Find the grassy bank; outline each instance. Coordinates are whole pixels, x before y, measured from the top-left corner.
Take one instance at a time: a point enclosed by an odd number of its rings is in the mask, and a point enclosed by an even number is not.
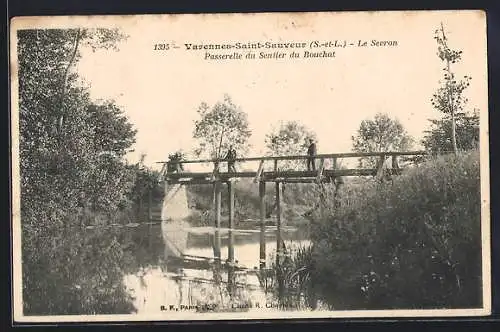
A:
[[[403,175],[396,177],[391,181],[380,183],[373,181],[345,188],[338,207],[327,206],[327,218],[317,219],[313,228],[313,246],[311,279],[325,303],[337,309],[433,308],[450,307],[456,308],[481,306],[481,252],[479,154],[475,152],[456,156],[438,157],[423,164],[406,170]]]

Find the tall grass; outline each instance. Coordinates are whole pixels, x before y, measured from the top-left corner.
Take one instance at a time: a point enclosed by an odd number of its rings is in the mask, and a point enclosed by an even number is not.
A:
[[[267,292],[271,293],[272,297],[283,310],[294,310],[311,308],[315,308],[317,303],[317,295],[314,288],[314,283],[311,282],[311,274],[314,270],[314,261],[312,258],[312,246],[309,245],[305,246],[288,246],[277,260],[277,254],[275,251],[270,258],[271,264],[269,269],[261,270],[259,277],[261,284]]]

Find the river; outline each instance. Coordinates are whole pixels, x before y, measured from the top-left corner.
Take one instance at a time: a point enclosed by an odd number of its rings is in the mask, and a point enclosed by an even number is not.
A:
[[[124,279],[127,290],[134,298],[133,304],[139,314],[153,314],[176,315],[178,311],[204,312],[209,311],[251,311],[267,306],[266,310],[279,310],[275,307],[276,297],[268,283],[269,273],[259,272],[260,248],[260,230],[251,228],[229,229],[210,227],[191,227],[187,221],[164,221],[156,224],[144,224],[127,231],[141,234],[141,248],[130,252],[138,263],[138,269],[125,275]],[[287,251],[291,252],[295,248],[309,245],[309,229],[305,226],[299,227],[283,227],[281,232]],[[266,267],[272,266],[276,249],[276,226],[268,226],[265,230],[266,256]],[[234,264],[227,264],[230,250],[234,252]]]

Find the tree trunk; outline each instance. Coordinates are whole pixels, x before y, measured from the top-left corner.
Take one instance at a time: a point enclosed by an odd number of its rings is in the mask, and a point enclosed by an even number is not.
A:
[[[81,37],[81,33],[80,28],[78,28],[75,36],[73,49],[69,59],[68,64],[65,70],[63,78],[62,89],[60,100],[60,115],[56,125],[57,131],[59,135],[61,135],[64,122],[64,112],[65,98],[66,96],[69,71],[72,65],[74,64],[80,41]]]
[[[217,147],[216,159],[218,160],[222,159],[222,145],[223,137],[225,133],[225,129],[223,126],[221,133],[219,144],[218,149]]]
[[[453,153],[457,156],[458,151],[456,139],[456,121],[455,110],[453,102],[453,92],[449,82],[451,79],[452,75],[450,67],[450,61],[451,60],[447,59],[447,69],[448,77],[447,81],[448,91],[449,105],[451,117],[451,137]]]
[[[446,56],[446,63],[447,65],[446,70],[448,75],[447,82],[446,81],[448,91],[449,105],[451,117],[451,132],[452,130],[451,136],[452,146],[454,154],[457,155],[458,151],[456,139],[456,122],[455,109],[453,103],[453,91],[450,85],[450,80],[452,79],[452,75],[450,67],[450,60],[448,54]],[[446,36],[445,36],[443,24],[441,22],[441,30],[443,37],[443,42],[445,47],[445,51],[448,52],[449,50],[446,41]]]
[[[452,137],[452,141],[453,151],[456,156],[458,153],[458,151],[456,139],[456,122],[455,113],[454,109],[452,105],[450,105],[452,109],[451,110],[451,117],[452,125],[451,123]]]

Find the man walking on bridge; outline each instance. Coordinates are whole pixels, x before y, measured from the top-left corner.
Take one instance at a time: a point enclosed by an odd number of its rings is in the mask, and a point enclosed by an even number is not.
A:
[[[310,143],[307,153],[309,157],[308,159],[307,157],[307,167],[308,171],[315,171],[315,160],[314,156],[315,156],[317,152],[316,145],[313,139],[309,139]]]
[[[229,149],[225,158],[227,160],[228,166],[228,172],[231,172],[236,173],[235,164],[236,155],[236,151],[233,147],[232,144],[229,148]]]

